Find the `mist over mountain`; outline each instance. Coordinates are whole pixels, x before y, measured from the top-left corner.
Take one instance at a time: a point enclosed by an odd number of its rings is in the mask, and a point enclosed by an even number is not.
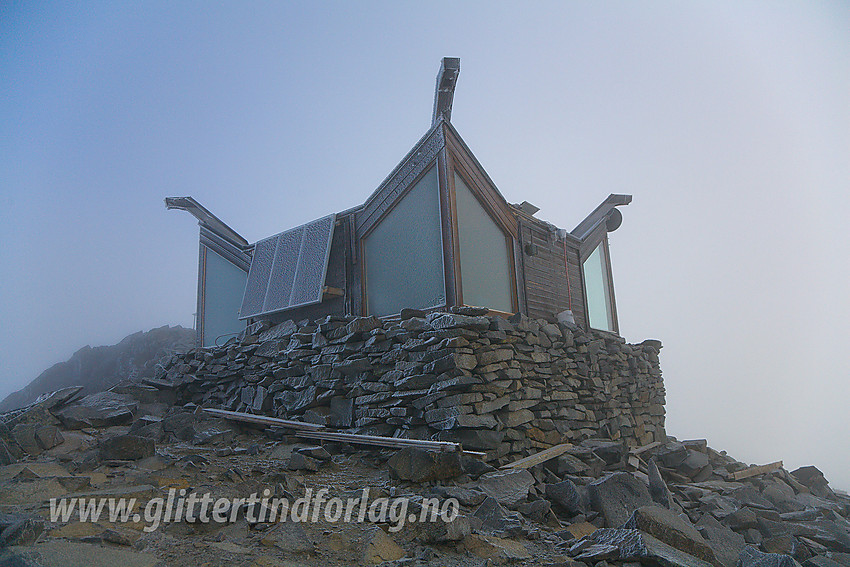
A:
[[[140,331],[126,337],[115,345],[91,347],[85,346],[73,354],[69,360],[55,364],[43,372],[22,389],[7,396],[0,404],[0,412],[16,409],[34,402],[40,395],[69,386],[79,385],[84,387],[83,393],[88,394],[104,390],[123,380],[136,381],[144,377],[153,376],[157,364],[163,362],[174,353],[188,350],[194,345],[195,331],[178,325],[173,327],[166,325],[146,332]]]

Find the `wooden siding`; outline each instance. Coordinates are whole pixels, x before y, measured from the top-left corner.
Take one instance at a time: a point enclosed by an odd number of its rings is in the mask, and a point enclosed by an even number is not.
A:
[[[525,286],[525,299],[528,317],[554,320],[558,313],[570,308],[569,303],[570,290],[567,278],[566,265],[563,242],[556,239],[554,233],[547,227],[520,220],[520,229],[523,263],[523,271]],[[534,247],[534,256],[527,253],[530,246]]]
[[[582,328],[587,329],[588,325],[584,297],[584,290],[582,278],[581,265],[578,246],[571,246],[569,242],[565,243],[566,248],[567,268],[569,279],[569,288],[572,298],[572,310],[575,321]]]

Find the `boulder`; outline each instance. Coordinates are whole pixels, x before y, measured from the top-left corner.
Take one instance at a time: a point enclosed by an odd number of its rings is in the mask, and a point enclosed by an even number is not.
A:
[[[635,529],[606,528],[597,530],[573,545],[569,550],[569,554],[576,559],[587,562],[594,562],[604,559],[616,559],[620,561],[639,561],[644,563],[661,565],[665,567],[710,567],[711,564],[665,543],[652,536]]]
[[[574,516],[586,512],[586,497],[583,496],[576,485],[569,480],[569,478],[558,483],[546,485],[545,490],[546,498],[570,516]]]
[[[717,560],[725,567],[737,567],[738,560],[741,552],[746,545],[744,537],[723,525],[710,514],[704,514],[697,522],[696,527],[712,549]]]
[[[530,488],[534,485],[535,479],[529,471],[522,469],[508,469],[495,471],[481,476],[476,485],[478,489],[497,500],[502,505],[511,508],[527,498]]]
[[[120,435],[105,440],[98,446],[98,454],[101,460],[136,460],[155,455],[155,442],[151,439],[134,435]]]
[[[303,453],[297,452],[292,452],[287,465],[288,470],[297,470],[318,471],[320,466],[320,461]]]
[[[834,496],[833,491],[828,487],[828,482],[821,471],[814,466],[804,466],[795,470],[790,473],[795,480],[810,489],[813,494],[820,497],[826,498]]]
[[[459,452],[428,451],[414,447],[407,447],[396,452],[387,462],[392,477],[419,483],[452,478],[460,475],[463,471]]]
[[[623,527],[629,529],[636,529],[649,534],[659,540],[669,545],[707,562],[719,565],[712,549],[703,537],[687,519],[667,509],[656,506],[644,506],[635,511]]]
[[[617,527],[623,525],[630,517],[634,511],[643,506],[651,505],[652,501],[647,486],[629,473],[619,472],[595,481],[588,485],[589,494],[591,507],[602,515],[607,527]]]
[[[654,459],[650,459],[648,466],[649,492],[652,499],[656,504],[665,508],[671,508],[673,503],[671,494],[665,482],[662,477]]]
[[[495,530],[499,530],[505,527],[505,520],[509,515],[508,511],[503,508],[495,498],[491,497],[486,497],[484,501],[478,507],[473,514],[473,517],[480,521],[484,528]]]
[[[462,547],[467,551],[473,555],[487,560],[488,564],[498,565],[531,558],[531,554],[520,542],[481,534],[471,534],[464,539]]]
[[[87,427],[104,427],[125,424],[131,421],[139,403],[130,395],[105,391],[89,395],[66,407],[53,412],[63,423],[68,429],[81,429]]]
[[[610,466],[619,464],[624,462],[628,453],[628,447],[622,442],[593,439],[582,441],[581,446],[590,448],[592,452],[605,461],[606,465]]]
[[[445,521],[441,518],[434,522],[420,522],[405,525],[405,530],[414,534],[413,539],[422,543],[443,543],[454,542],[462,540],[472,532],[472,525],[469,518],[463,515],[459,515],[450,521]]]
[[[741,552],[739,557],[740,561],[740,567],[800,567],[799,563],[792,557],[787,555],[771,553],[764,553],[750,546],[746,546]]]

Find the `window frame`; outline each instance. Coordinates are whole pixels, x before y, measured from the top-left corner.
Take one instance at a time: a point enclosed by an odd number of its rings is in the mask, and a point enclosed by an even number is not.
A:
[[[443,283],[446,299],[443,304],[422,309],[426,311],[444,309],[449,305],[448,286],[448,278],[445,265],[445,252],[446,246],[442,220],[444,216],[442,193],[442,174],[439,159],[434,159],[409,183],[399,193],[388,207],[374,220],[369,227],[357,240],[359,251],[360,290],[361,316],[370,316],[367,288],[367,247],[364,243],[372,233],[424,177],[434,169],[436,170],[437,178],[438,221],[440,225],[441,254],[443,261]],[[376,316],[380,318],[391,318],[399,314],[394,314]]]
[[[502,232],[505,239],[505,251],[508,257],[509,275],[509,285],[511,296],[511,305],[512,313],[490,308],[490,312],[505,316],[511,316],[519,311],[518,300],[516,260],[516,242],[510,230],[495,212],[489,200],[484,197],[484,191],[481,187],[486,185],[479,175],[474,174],[456,157],[452,151],[447,151],[446,168],[446,182],[449,202],[452,237],[452,254],[456,303],[462,306],[466,306],[463,297],[463,276],[461,266],[461,256],[458,227],[458,214],[456,197],[455,174],[460,177],[479,204]]]
[[[587,328],[603,332],[609,332],[619,335],[619,325],[614,291],[612,267],[610,256],[610,248],[607,235],[607,231],[603,231],[601,236],[592,247],[589,242],[582,247],[584,253],[580,255],[580,262],[582,289]],[[585,272],[585,263],[596,250],[602,247],[603,259],[602,265],[606,281],[608,310],[609,321],[611,328],[610,330],[596,328],[591,326],[590,309],[588,299],[588,293]]]

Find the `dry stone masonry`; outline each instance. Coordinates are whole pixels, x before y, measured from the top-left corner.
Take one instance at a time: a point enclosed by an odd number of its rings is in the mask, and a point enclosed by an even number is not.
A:
[[[489,460],[520,456],[555,444],[599,437],[624,441],[633,446],[664,440],[664,389],[659,364],[660,342],[652,340],[630,345],[617,335],[517,316],[510,318],[484,316],[484,311],[472,308],[457,308],[450,312],[403,311],[400,320],[383,320],[373,317],[328,317],[322,321],[255,325],[239,340],[214,349],[198,349],[173,357],[158,376],[176,384],[180,402],[313,422],[362,433],[460,442],[468,449],[487,451]]]

